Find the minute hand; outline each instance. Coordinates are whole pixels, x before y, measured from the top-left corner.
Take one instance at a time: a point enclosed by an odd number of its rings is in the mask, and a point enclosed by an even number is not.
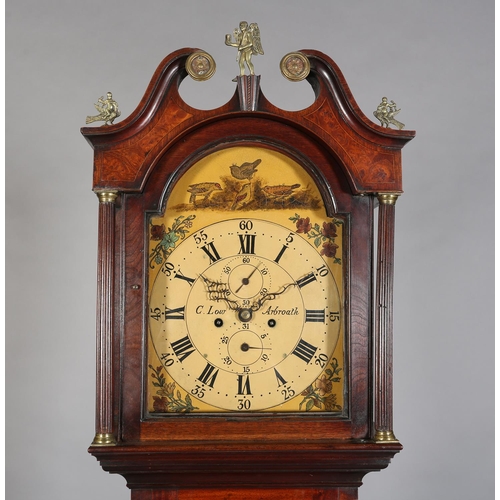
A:
[[[261,308],[265,301],[270,300],[272,300],[284,293],[289,287],[296,286],[296,283],[290,283],[285,285],[284,285],[281,290],[278,291],[273,293],[268,293],[263,296],[253,303],[251,307],[252,311],[257,311]]]

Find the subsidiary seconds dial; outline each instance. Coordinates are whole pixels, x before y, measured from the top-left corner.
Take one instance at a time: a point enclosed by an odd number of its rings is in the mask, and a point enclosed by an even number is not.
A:
[[[340,332],[339,312],[341,307],[337,285],[328,266],[316,249],[300,236],[280,225],[257,219],[233,219],[207,226],[188,237],[171,253],[154,282],[150,298],[150,331],[155,349],[172,379],[188,393],[211,406],[213,411],[254,411],[276,408],[298,395],[317,378],[332,355]]]

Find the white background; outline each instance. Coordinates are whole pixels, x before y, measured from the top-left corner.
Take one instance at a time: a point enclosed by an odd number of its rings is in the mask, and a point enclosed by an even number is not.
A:
[[[403,108],[398,118],[418,134],[403,150],[403,177],[405,193],[397,202],[395,290],[395,433],[405,447],[386,470],[366,476],[359,500],[486,499],[493,498],[493,310],[494,174],[493,97],[494,2],[489,0],[349,0],[265,0],[241,1],[141,0],[10,0],[6,7],[6,300],[6,490],[8,499],[130,499],[123,477],[106,474],[86,451],[94,435],[94,383],[97,198],[91,191],[93,151],[79,132],[98,97],[111,90],[125,118],[137,107],[159,62],[179,47],[201,47],[217,61],[217,74],[206,83],[185,80],[180,90],[188,103],[205,109],[220,106],[233,96],[237,68],[235,49],[224,46],[224,37],[243,20],[259,23],[265,55],[253,59],[266,98],[284,109],[299,109],[311,103],[314,95],[306,82],[294,84],[281,77],[278,64],[283,54],[300,49],[318,49],[333,58],[340,67],[361,109],[369,118],[383,95]]]

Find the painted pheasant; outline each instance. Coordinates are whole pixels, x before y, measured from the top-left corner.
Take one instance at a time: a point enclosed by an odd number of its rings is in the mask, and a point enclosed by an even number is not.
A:
[[[257,159],[252,163],[246,162],[239,166],[235,164],[231,165],[230,168],[232,176],[237,179],[242,180],[246,179],[250,180],[253,176],[256,171],[256,167],[261,163],[262,159]]]
[[[189,202],[195,204],[197,196],[204,196],[203,201],[207,200],[213,191],[222,190],[221,184],[214,182],[203,182],[199,183],[190,185],[187,191],[192,194],[190,196]]]
[[[300,184],[295,184],[291,185],[286,185],[266,186],[261,189],[267,197],[272,198],[284,198],[292,195],[294,190],[300,187]]]

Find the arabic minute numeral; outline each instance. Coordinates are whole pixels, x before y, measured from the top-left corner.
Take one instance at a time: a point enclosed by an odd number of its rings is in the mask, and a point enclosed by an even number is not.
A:
[[[152,309],[150,311],[151,315],[149,316],[153,319],[157,321],[159,321],[161,316],[161,309],[157,307],[158,308]]]
[[[162,353],[161,356],[161,360],[165,366],[165,367],[169,367],[173,365],[174,364],[174,360],[171,356],[173,355],[170,353]]]
[[[239,228],[242,230],[252,230],[253,226],[253,222],[250,220],[241,220],[239,224]]]
[[[286,401],[294,397],[295,395],[295,391],[289,386],[285,386],[281,391],[285,401]]]
[[[336,322],[334,321],[340,320],[340,312],[338,311],[334,311],[336,312],[330,312],[329,315],[329,320],[332,322]]]
[[[328,360],[328,356],[326,354],[322,353],[320,353],[317,357],[315,361],[315,364],[321,366],[321,368],[323,368],[325,367]]]
[[[248,410],[251,408],[251,404],[250,400],[246,399],[238,399],[238,404],[237,409],[240,410]]]
[[[168,277],[170,277],[174,268],[174,265],[170,262],[165,262],[161,269],[162,272]]]
[[[191,394],[192,394],[198,398],[201,399],[204,397],[205,393],[205,388],[203,387],[198,384],[191,390]]]
[[[193,237],[196,244],[198,245],[207,240],[208,237],[206,233],[204,233],[204,230],[202,230],[197,233],[194,234]]]
[[[324,277],[328,275],[328,269],[326,265],[325,264],[318,268],[317,267],[317,271],[319,275],[319,276]]]

